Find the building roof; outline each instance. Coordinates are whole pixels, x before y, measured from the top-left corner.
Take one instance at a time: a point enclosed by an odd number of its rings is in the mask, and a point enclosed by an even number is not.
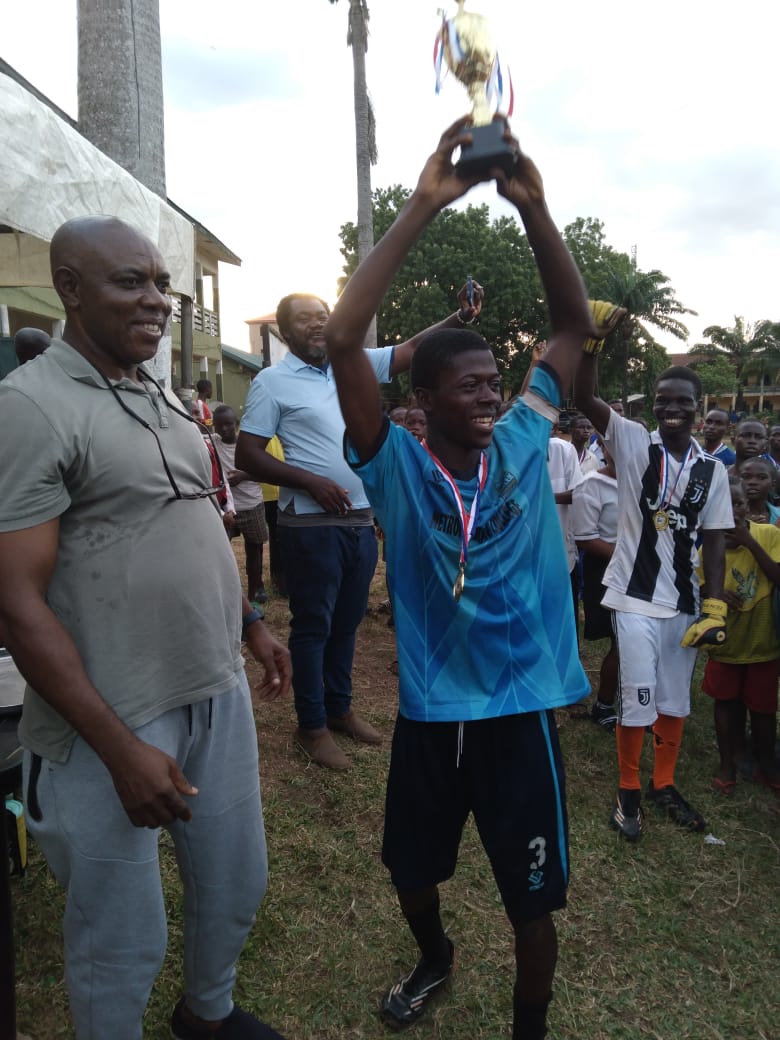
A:
[[[216,257],[218,260],[238,266],[241,266],[241,259],[235,254],[208,229],[169,198],[165,198],[168,205],[186,219],[193,227],[197,235]],[[0,73],[7,75],[43,104],[47,106],[57,117],[65,122],[83,137],[77,121],[75,120],[32,84],[13,67],[0,57]],[[91,142],[92,147],[98,147]]]
[[[249,325],[263,324],[276,325],[276,312],[272,312],[264,316],[251,319],[246,319],[245,323]]]
[[[263,361],[262,357],[229,347],[222,343],[221,348],[221,352],[224,357],[256,373],[262,369],[263,365]]]
[[[169,205],[192,224],[198,236],[206,243],[212,247],[212,252],[215,252],[218,260],[238,266],[242,263],[241,259],[226,246],[208,229],[169,198],[166,199]]]

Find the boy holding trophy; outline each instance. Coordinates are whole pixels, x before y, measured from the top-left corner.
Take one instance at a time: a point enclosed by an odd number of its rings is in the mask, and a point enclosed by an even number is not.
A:
[[[398,637],[400,703],[388,781],[383,857],[421,956],[413,970],[388,990],[381,1014],[393,1029],[412,1024],[453,973],[455,949],[440,920],[438,885],[454,873],[462,827],[472,811],[515,935],[514,1040],[544,1038],[557,956],[557,937],[551,912],[564,906],[569,872],[564,774],[552,709],[580,700],[589,689],[579,658],[566,559],[546,467],[546,447],[564,388],[569,386],[587,337],[609,331],[594,328],[580,275],[548,212],[540,174],[505,127],[500,138],[513,157],[508,174],[501,163],[485,170],[462,174],[451,164],[454,149],[472,144],[469,117],[454,123],[443,135],[395,223],[353,275],[326,325],[326,340],[347,431],[345,454],[360,476],[388,540],[388,570]],[[495,178],[499,193],[517,207],[538,265],[550,312],[550,348],[520,400],[499,420],[500,380],[489,345],[471,329],[445,330],[424,337],[411,365],[412,387],[427,419],[427,439],[421,444],[383,417],[374,371],[362,351],[365,329],[409,250],[438,212],[480,181]]]

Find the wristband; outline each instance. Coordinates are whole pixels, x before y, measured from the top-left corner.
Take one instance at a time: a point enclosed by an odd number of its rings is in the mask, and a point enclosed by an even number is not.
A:
[[[242,642],[246,639],[247,630],[251,625],[260,620],[262,620],[263,616],[259,610],[253,609],[242,618]]]
[[[475,314],[468,320],[464,319],[461,315],[461,311],[459,310],[456,315],[458,321],[461,326],[469,326],[473,324],[476,319],[477,315]]]
[[[721,620],[725,620],[727,615],[728,609],[727,604],[723,600],[716,598],[705,598],[701,604],[701,614],[711,617],[717,618]]]

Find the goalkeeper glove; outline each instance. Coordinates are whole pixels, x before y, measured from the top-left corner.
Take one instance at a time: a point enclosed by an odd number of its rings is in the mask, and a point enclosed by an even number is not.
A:
[[[712,598],[702,600],[700,616],[687,629],[681,642],[682,647],[698,647],[702,645],[721,645],[726,639],[725,621],[727,613],[727,605],[723,600]]]
[[[603,348],[603,341],[617,326],[627,312],[625,308],[620,307],[609,302],[588,300],[596,335],[585,340],[583,346],[584,353],[593,354],[599,354]]]

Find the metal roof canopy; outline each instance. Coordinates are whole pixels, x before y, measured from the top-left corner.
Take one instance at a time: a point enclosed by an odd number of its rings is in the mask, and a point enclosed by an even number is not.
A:
[[[194,294],[195,232],[192,223],[83,137],[66,117],[4,70],[11,68],[4,63],[0,71],[0,186],[0,286],[51,286],[47,245],[57,228],[67,220],[81,216],[104,214],[114,216],[136,227],[156,243],[170,270],[172,290],[192,298]]]

